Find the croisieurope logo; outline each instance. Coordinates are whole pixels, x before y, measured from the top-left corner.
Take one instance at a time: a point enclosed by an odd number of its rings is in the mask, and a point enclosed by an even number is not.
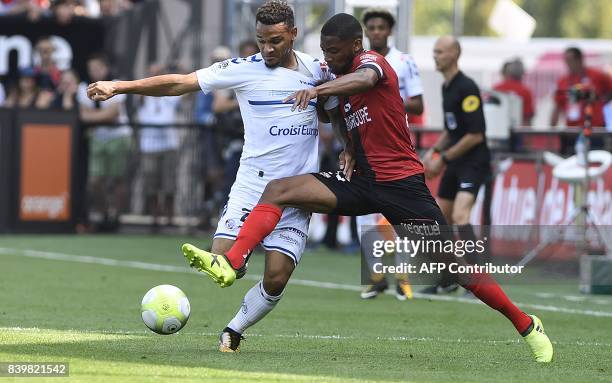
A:
[[[299,125],[292,125],[289,127],[280,127],[276,125],[270,126],[269,131],[270,135],[275,136],[296,136],[300,135],[305,136],[318,136],[318,128],[314,126],[314,128],[307,124],[301,124]]]

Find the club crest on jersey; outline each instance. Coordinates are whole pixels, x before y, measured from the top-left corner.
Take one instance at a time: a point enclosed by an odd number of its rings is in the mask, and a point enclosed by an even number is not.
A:
[[[226,228],[232,230],[237,228],[238,226],[237,222],[233,219],[227,219],[225,222],[225,224]]]
[[[350,112],[351,108],[351,107],[350,103],[346,102],[348,103],[345,103],[344,108],[344,112],[348,114]]]

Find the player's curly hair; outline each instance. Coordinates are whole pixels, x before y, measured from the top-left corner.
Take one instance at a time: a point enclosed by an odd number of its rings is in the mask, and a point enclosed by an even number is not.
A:
[[[364,25],[366,25],[369,20],[373,18],[381,18],[385,20],[388,24],[392,30],[395,24],[395,19],[393,15],[387,10],[383,8],[370,8],[366,10],[365,9],[362,19]]]
[[[287,1],[281,0],[269,0],[257,9],[256,16],[256,22],[259,22],[265,25],[272,25],[281,23],[285,23],[289,28],[293,28],[295,24],[293,10],[287,3]]]

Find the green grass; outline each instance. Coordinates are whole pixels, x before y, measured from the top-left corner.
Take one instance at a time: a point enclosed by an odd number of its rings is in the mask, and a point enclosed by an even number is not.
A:
[[[96,264],[25,257],[23,249],[179,266],[185,266],[177,248],[187,238],[136,236],[0,236],[0,362],[19,361],[70,362],[70,378],[55,381],[107,382],[112,381],[308,382],[381,381],[450,382],[587,382],[610,381],[612,374],[612,318],[586,315],[587,310],[612,313],[611,297],[591,297],[573,302],[563,298],[564,294],[578,295],[572,284],[541,286],[507,286],[508,294],[517,301],[531,305],[549,305],[578,312],[568,313],[526,308],[526,312],[535,312],[542,318],[555,345],[555,360],[550,366],[536,364],[508,321],[499,314],[482,305],[416,299],[409,302],[399,302],[389,295],[362,302],[355,291],[290,285],[281,303],[270,315],[249,330],[240,354],[221,354],[216,351],[217,334],[234,315],[244,294],[254,283],[254,276],[263,272],[263,257],[257,253],[252,259],[249,272],[251,279],[238,281],[234,287],[221,290],[207,279],[195,273],[156,271]],[[140,299],[149,288],[160,284],[174,284],[185,291],[192,305],[192,315],[186,327],[177,335],[161,336],[146,330],[140,318]],[[334,282],[351,285],[359,284],[359,258],[322,251],[308,251],[294,275],[296,279]],[[544,299],[534,295],[534,291],[555,293],[554,298]]]

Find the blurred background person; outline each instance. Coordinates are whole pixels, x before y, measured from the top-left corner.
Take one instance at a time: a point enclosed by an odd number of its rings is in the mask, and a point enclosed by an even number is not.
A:
[[[39,77],[34,69],[34,68],[29,67],[20,69],[16,84],[9,90],[4,106],[8,107],[31,108],[44,109],[49,107],[54,97],[53,90],[46,87],[42,87],[39,83]]]
[[[78,101],[77,97],[79,88],[79,77],[75,70],[69,69],[61,73],[59,84],[56,90],[55,97],[51,105],[52,108],[70,111],[76,109],[78,105]]]
[[[551,116],[550,125],[556,127],[561,116],[565,119],[565,126],[574,127],[580,127],[584,125],[585,113],[585,106],[588,99],[592,104],[592,117],[591,121],[593,127],[604,127],[603,106],[612,98],[612,81],[608,75],[601,71],[585,66],[582,50],[576,47],[568,47],[564,53],[564,60],[569,72],[558,80],[554,96],[554,108]]]
[[[0,107],[4,106],[4,105],[6,98],[6,93],[3,85],[0,81]]]
[[[201,229],[211,229],[212,222],[219,213],[218,211],[224,202],[223,197],[224,184],[218,181],[224,178],[224,166],[222,162],[222,146],[221,142],[222,132],[216,129],[218,127],[215,112],[215,100],[217,98],[216,111],[230,110],[237,105],[236,101],[230,101],[228,93],[215,90],[207,94],[199,91],[196,96],[194,115],[195,122],[204,126],[199,135],[199,146],[206,149],[202,151],[202,184],[206,203],[202,212]],[[226,60],[232,57],[230,49],[224,46],[217,46],[211,53],[210,59],[212,63]]]
[[[0,3],[0,16],[5,15],[25,15],[31,21],[38,21],[45,11],[45,5],[48,6],[48,2],[41,0],[2,0]]]
[[[442,92],[444,119],[444,131],[432,148],[428,150],[423,159],[427,177],[432,178],[442,174],[439,186],[437,201],[448,223],[455,227],[461,240],[466,241],[477,241],[476,235],[470,221],[472,209],[481,186],[491,175],[491,157],[485,134],[486,127],[480,91],[474,80],[464,74],[458,67],[458,61],[461,54],[461,47],[458,40],[451,36],[442,36],[435,42],[433,54],[436,68],[444,77]],[[440,281],[439,285],[427,287],[422,293],[437,294],[440,286],[444,292],[456,291],[457,285],[447,285],[444,281]],[[476,253],[471,253],[465,257],[469,264],[478,264],[482,260],[476,259]]]
[[[389,39],[392,34],[395,23],[395,17],[386,9],[370,8],[364,12],[362,20],[365,27],[365,33],[370,45],[370,49],[384,56],[395,71],[398,77],[399,91],[404,103],[404,107],[408,115],[419,116],[423,113],[423,87],[417,66],[413,58],[409,55],[401,52],[396,47],[389,44]],[[388,288],[388,283],[383,274],[371,274],[370,284],[366,286],[360,294],[363,299],[373,298]],[[412,291],[406,274],[396,274],[396,299],[405,300],[412,297]],[[372,230],[377,230],[377,224],[388,225],[379,213],[357,217],[358,232],[361,233],[362,227],[368,226]],[[362,243],[361,249],[366,257],[372,257],[371,248],[367,249]],[[370,234],[382,238],[386,237],[382,230],[377,234]],[[397,256],[396,263],[400,263],[401,259]]]
[[[222,201],[227,201],[231,187],[234,183],[239,166],[244,142],[244,128],[242,118],[237,100],[234,92],[230,90],[219,90],[215,92],[212,108],[216,118],[217,124],[223,131],[227,138],[222,155],[224,166],[224,183]],[[239,57],[245,58],[256,54],[260,51],[256,42],[252,40],[244,40],[239,46]]]
[[[60,82],[55,91],[55,96],[50,107],[55,110],[62,110],[68,112],[79,113],[79,102],[78,98],[79,88],[79,75],[74,69],[68,69],[61,72]],[[77,180],[79,181],[78,190],[86,190],[87,186],[88,151],[86,134],[83,132],[79,134],[80,140],[78,147],[78,157],[83,160],[76,170],[78,175]],[[85,194],[83,200],[79,201],[76,209],[75,216],[77,223],[75,228],[77,233],[84,233],[89,232],[87,204],[88,195]]]
[[[104,231],[116,231],[119,225],[119,214],[125,209],[126,197],[126,181],[128,158],[130,150],[132,130],[129,126],[123,125],[127,120],[125,109],[125,95],[116,96],[109,102],[94,102],[87,97],[87,83],[82,83],[79,87],[78,99],[80,111],[80,117],[83,122],[93,125],[89,131],[89,161],[88,178],[91,212],[98,224],[98,229]],[[108,62],[106,56],[99,54],[94,54],[87,60],[87,72],[91,82],[108,80],[112,79]]]
[[[522,99],[522,120],[521,124],[524,126],[530,126],[535,112],[532,91],[523,83],[523,79],[525,72],[524,66],[520,58],[515,58],[504,63],[502,70],[502,81],[494,85],[493,89],[500,92],[514,94]]]
[[[74,1],[68,0],[58,0],[53,3],[52,7],[53,15],[58,24],[66,26],[70,24],[75,16],[75,8]]]
[[[49,88],[55,89],[59,84],[61,75],[61,71],[56,64],[53,55],[56,50],[50,37],[43,37],[37,41],[35,50],[37,56],[35,59],[36,64],[34,69],[41,79],[41,81],[49,81]]]
[[[177,110],[181,101],[181,97],[152,97],[142,96],[137,113],[137,121],[141,126],[139,133],[139,152],[140,156],[139,171],[142,181],[142,189],[144,197],[144,212],[153,216],[152,231],[157,231],[159,227],[159,216],[165,216],[168,225],[172,224],[174,213],[174,204],[176,188],[179,140],[178,133],[175,127]],[[169,73],[162,64],[152,64],[149,68],[149,76],[156,76]],[[158,126],[148,128],[146,124],[154,124]]]
[[[100,0],[100,15],[103,17],[112,17],[116,16],[120,13],[121,9],[121,5],[119,0]]]
[[[395,71],[398,77],[400,94],[404,102],[404,106],[407,113],[413,115],[421,115],[424,109],[423,102],[423,87],[417,66],[414,60],[411,56],[400,51],[394,46],[389,45],[389,39],[392,34],[395,23],[395,18],[389,11],[385,9],[372,8],[365,11],[363,17],[363,23],[365,27],[365,33],[370,45],[370,49],[384,56]]]

